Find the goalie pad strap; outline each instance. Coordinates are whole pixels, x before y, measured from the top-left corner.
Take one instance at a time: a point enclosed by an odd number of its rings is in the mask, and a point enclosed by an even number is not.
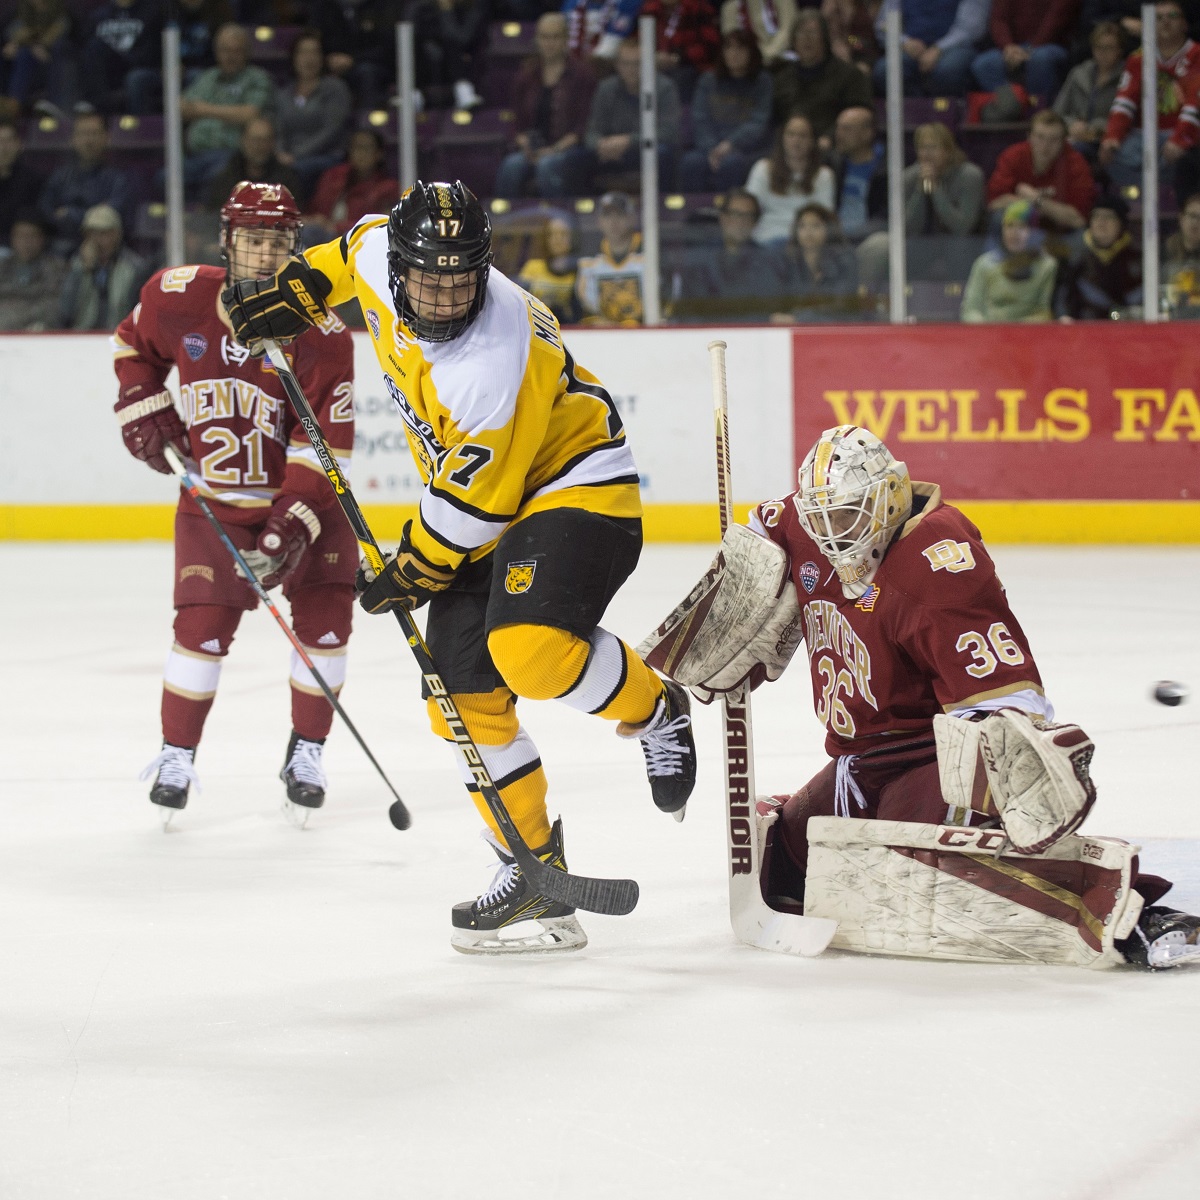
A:
[[[1007,841],[1002,830],[813,816],[808,823],[809,854],[804,899],[805,914],[839,921],[833,947],[861,952],[970,961],[1017,962],[1106,967],[1125,962],[1113,942],[1129,935],[1142,909],[1142,897],[1131,887],[1136,847],[1117,839],[1066,836],[1041,855],[997,854]]]
[[[789,577],[787,554],[780,546],[742,526],[730,526],[723,539],[721,549],[710,568],[682,602],[636,649],[649,665],[681,683],[712,692],[730,692],[754,674],[753,682],[778,678],[791,659],[802,638],[799,605]]]

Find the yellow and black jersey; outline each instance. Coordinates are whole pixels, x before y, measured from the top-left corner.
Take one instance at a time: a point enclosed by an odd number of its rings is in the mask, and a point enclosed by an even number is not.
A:
[[[533,513],[559,507],[579,508],[610,517],[640,517],[638,475],[613,399],[594,376],[576,364],[563,342],[558,322],[543,304],[493,268],[488,277],[486,302],[476,320],[455,340],[434,343],[417,340],[397,315],[388,279],[387,217],[373,216],[360,221],[344,238],[306,250],[304,258],[332,282],[331,306],[358,297],[389,392],[405,423],[408,441],[425,486],[412,536],[415,547],[432,562],[451,566],[485,555],[511,523]]]

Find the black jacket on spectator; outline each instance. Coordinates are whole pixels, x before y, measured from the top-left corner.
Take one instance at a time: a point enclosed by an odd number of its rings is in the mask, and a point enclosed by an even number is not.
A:
[[[124,75],[136,68],[160,68],[162,55],[163,5],[158,0],[136,0],[128,9],[111,2],[96,8],[90,18],[82,63],[83,89],[89,101],[102,112],[114,112],[122,107]]]
[[[783,285],[777,264],[778,255],[749,240],[732,252],[722,244],[705,251],[679,272],[677,294],[671,306],[671,314],[675,319],[700,321],[712,319],[756,321],[765,319],[777,307]]]
[[[1106,251],[1094,248],[1090,233],[1085,233],[1083,252],[1064,269],[1060,281],[1058,313],[1079,320],[1109,320],[1113,311],[1140,304],[1143,298],[1141,253],[1127,233],[1123,233],[1114,245]]]
[[[205,0],[204,4],[196,11],[187,10],[178,5],[175,6],[180,32],[180,55],[185,71],[204,69],[214,65],[213,40],[217,27],[234,19],[233,11],[227,0]]]
[[[129,180],[122,170],[106,163],[85,169],[75,158],[54,170],[41,191],[38,207],[44,218],[53,228],[59,242],[78,243],[80,225],[87,208],[106,203],[118,211],[126,229],[132,229],[133,199]]]
[[[834,321],[844,319],[857,308],[857,267],[854,249],[841,244],[829,244],[822,248],[818,274],[814,273],[801,253],[790,248],[786,255],[784,271],[784,304],[799,322]]]
[[[414,38],[417,49],[416,73],[419,87],[446,87],[459,80],[469,79],[478,84],[482,75],[481,53],[486,47],[491,6],[488,0],[460,0],[447,9],[435,0],[416,0],[409,12],[408,19],[414,23]]]
[[[286,186],[295,195],[301,191],[299,181],[294,169],[283,164],[273,155],[261,170],[252,170],[241,151],[235,151],[224,169],[211,180],[205,195],[205,205],[212,209],[218,209],[225,203],[236,184],[242,181],[257,183],[277,183]]]
[[[803,113],[812,123],[815,136],[819,138],[830,133],[839,113],[849,107],[872,107],[874,102],[869,77],[855,67],[830,54],[818,67],[805,68],[794,62],[785,63],[775,74],[774,85],[775,122],[781,124],[796,113]]]
[[[42,178],[34,173],[25,160],[24,155],[17,155],[8,176],[0,174],[0,244],[7,245],[16,213],[23,208],[37,207],[38,199],[43,183]]]
[[[364,0],[358,5],[346,5],[337,0],[314,0],[310,9],[310,25],[321,33],[323,47],[326,55],[338,53],[352,56],[358,64],[368,63],[377,67],[386,81],[395,79],[395,23],[409,19],[407,0]]]

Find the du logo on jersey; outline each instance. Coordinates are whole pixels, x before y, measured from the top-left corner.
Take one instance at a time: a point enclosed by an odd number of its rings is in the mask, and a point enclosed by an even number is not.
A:
[[[819,569],[816,563],[810,560],[802,564],[799,571],[799,579],[805,591],[809,595],[813,594],[819,580]]]
[[[508,593],[516,595],[528,591],[532,585],[537,563],[533,560],[510,562],[507,566],[507,571],[505,581],[505,589]]]
[[[206,352],[208,348],[208,341],[204,336],[198,333],[189,333],[184,335],[182,340],[185,351],[192,362],[198,361]]]
[[[222,360],[228,365],[244,365],[250,356],[250,350],[225,334],[221,341],[221,352]]]
[[[379,340],[381,328],[379,316],[374,309],[367,309],[365,313],[365,318],[374,339]]]

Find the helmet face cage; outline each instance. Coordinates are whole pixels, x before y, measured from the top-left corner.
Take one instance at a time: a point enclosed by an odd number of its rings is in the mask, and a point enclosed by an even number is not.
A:
[[[242,183],[237,185],[220,211],[220,244],[222,256],[226,260],[227,278],[232,282],[270,277],[286,260],[297,252],[302,225],[299,210],[289,190],[281,185]]]
[[[490,221],[476,197],[462,183],[417,183],[401,200],[389,217],[389,278],[396,309],[404,324],[422,341],[441,342],[458,338],[480,313],[486,300],[487,280],[492,259]]]
[[[803,463],[799,478],[800,486],[794,500],[801,525],[835,569],[848,598],[861,596],[866,590],[893,536],[910,516],[912,497],[906,464],[896,461],[878,437],[855,426],[843,426],[824,432]]]

